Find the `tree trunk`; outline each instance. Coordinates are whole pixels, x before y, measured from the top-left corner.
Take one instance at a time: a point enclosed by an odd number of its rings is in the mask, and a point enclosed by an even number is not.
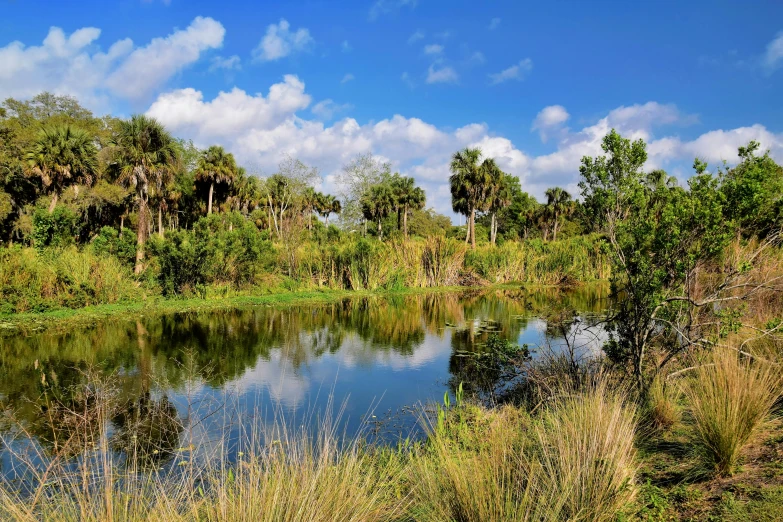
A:
[[[470,223],[469,214],[465,216],[466,218],[465,222],[466,226],[466,232],[465,245],[469,244],[470,240]]]
[[[162,215],[162,210],[161,206],[159,206],[158,211],[158,232],[160,237],[162,238],[164,237],[164,233]]]
[[[472,209],[470,219],[470,228],[471,244],[472,250],[476,248],[475,225],[475,209]]]
[[[48,213],[51,214],[54,210],[57,204],[59,197],[59,196],[58,192],[54,192],[52,198],[51,202],[48,209]]]
[[[136,255],[135,274],[139,274],[143,271],[144,250],[146,227],[146,215],[147,211],[146,204],[141,197],[140,199],[139,210],[139,216],[137,230],[137,244]]]
[[[402,230],[402,222],[401,224],[402,218],[402,208],[398,207],[397,212],[397,226],[398,230]]]
[[[329,214],[327,213],[325,217],[325,225],[328,229],[329,221]]]
[[[213,192],[214,190],[214,182],[211,182],[209,191],[208,202],[208,215],[211,215],[212,211]]]
[[[378,234],[379,240],[383,241],[382,240],[382,229],[381,220],[379,217],[378,222]]]
[[[496,242],[496,214],[494,211],[491,215],[491,229],[490,233],[491,237],[491,244],[494,246]]]
[[[121,235],[124,229],[124,222],[125,216],[123,215],[125,214],[121,215],[120,229],[120,233]]]
[[[407,238],[408,236],[408,232],[407,217],[408,211],[407,204],[404,209],[403,216],[403,227],[404,237]]]

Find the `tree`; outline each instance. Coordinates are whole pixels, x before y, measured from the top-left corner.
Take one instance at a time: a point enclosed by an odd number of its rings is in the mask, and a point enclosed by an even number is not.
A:
[[[765,275],[755,276],[753,269],[763,250],[775,244],[777,239],[767,241],[742,258],[719,258],[734,234],[734,227],[724,219],[727,201],[720,188],[718,179],[706,172],[706,165],[696,159],[696,173],[685,188],[669,183],[650,183],[642,168],[646,160],[646,145],[640,140],[632,143],[612,130],[603,140],[602,147],[607,156],[582,159],[582,197],[592,210],[593,225],[602,229],[608,242],[611,264],[611,285],[614,307],[606,324],[610,337],[604,348],[610,360],[629,367],[641,394],[645,396],[650,381],[671,361],[694,347],[714,347],[727,324],[734,321],[732,303],[739,303],[760,289],[770,287]],[[658,350],[658,362],[650,364],[650,349]],[[707,268],[716,277],[699,277]]]
[[[395,174],[390,181],[391,187],[395,197],[396,209],[398,215],[397,224],[398,230],[402,230],[404,237],[408,238],[408,215],[414,210],[419,210],[423,209],[426,202],[426,196],[423,190],[415,185],[415,180],[411,177],[406,177]]]
[[[721,189],[727,200],[726,217],[738,224],[738,232],[747,235],[766,235],[779,228],[783,222],[783,167],[779,166],[769,155],[769,150],[760,156],[755,155],[760,146],[758,142],[752,140],[747,146],[739,148],[738,154],[741,161],[735,167],[720,173]]]
[[[214,145],[203,151],[199,159],[195,174],[197,180],[209,183],[208,203],[207,216],[212,213],[213,196],[215,184],[222,183],[229,185],[233,182],[237,174],[237,166],[234,158],[231,153],[226,153],[222,147]]]
[[[571,199],[571,195],[566,191],[559,187],[546,189],[545,195],[547,199],[546,205],[548,213],[552,221],[552,226],[553,240],[557,240],[557,234],[561,217],[569,214],[573,208],[573,203]]]
[[[381,183],[372,186],[364,195],[360,200],[363,216],[369,221],[377,222],[377,230],[379,239],[382,240],[383,236],[382,229],[382,220],[388,216],[396,206],[396,203],[393,188],[387,183]]]
[[[497,231],[497,213],[511,204],[512,197],[509,176],[502,171],[492,159],[487,159],[482,164],[482,168],[487,169],[487,174],[490,180],[488,211],[489,211],[491,216],[490,229],[490,241],[492,245],[496,245]]]
[[[273,225],[279,238],[283,238],[285,212],[297,205],[301,205],[306,191],[314,185],[320,178],[318,169],[309,167],[299,160],[286,155],[279,165],[279,172],[269,177],[265,183],[265,194],[272,219],[270,221]]]
[[[337,176],[336,182],[339,188],[339,195],[342,205],[340,220],[346,228],[356,230],[361,226],[364,216],[362,211],[361,198],[373,186],[390,177],[390,164],[374,157],[370,152],[357,156],[344,166],[342,170]]]
[[[468,223],[468,230],[466,241],[470,240],[473,248],[475,248],[475,211],[484,209],[488,203],[487,198],[491,184],[491,179],[489,175],[490,168],[483,168],[479,162],[482,154],[481,150],[477,148],[466,148],[452,155],[450,166],[452,174],[449,178],[453,210],[466,216]]]
[[[25,157],[29,174],[40,178],[45,191],[52,193],[52,197],[48,213],[52,213],[63,190],[69,185],[75,183],[91,185],[95,178],[97,170],[97,149],[94,138],[83,130],[69,125],[52,127],[45,127],[40,133]]]
[[[118,170],[117,182],[123,185],[133,187],[138,211],[137,249],[135,271],[138,275],[143,270],[144,246],[149,231],[150,215],[148,205],[150,187],[161,187],[165,179],[178,168],[179,163],[178,150],[175,140],[157,120],[144,115],[133,115],[130,120],[120,122],[117,134],[111,140],[113,155],[112,166]]]

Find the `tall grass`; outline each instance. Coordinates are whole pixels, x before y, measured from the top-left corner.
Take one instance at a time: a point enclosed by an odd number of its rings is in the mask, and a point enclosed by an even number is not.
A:
[[[637,454],[634,445],[637,411],[617,392],[609,391],[605,383],[600,383],[581,393],[562,397],[552,403],[539,418],[531,418],[508,406],[495,411],[456,416],[456,420],[447,421],[431,435],[427,452],[415,458],[411,465],[412,482],[418,486],[414,489],[413,520],[447,520],[496,522],[529,520],[614,521],[618,514],[630,506],[636,495]]]
[[[546,411],[535,432],[538,443],[540,471],[536,488],[540,502],[549,506],[551,520],[600,521],[615,520],[618,514],[632,502],[636,494],[637,453],[634,444],[637,414],[635,407],[627,402],[620,390],[610,391],[605,383],[600,383],[583,393],[562,398]]]
[[[132,277],[130,269],[119,262],[115,257],[96,255],[88,250],[82,251],[73,246],[60,249],[47,249],[41,252],[34,249],[17,247],[0,249],[0,313],[13,313],[48,310],[62,307],[77,308],[97,304],[111,303],[142,298],[144,294]]]
[[[713,352],[705,363],[695,369],[694,376],[684,384],[684,391],[689,400],[694,426],[694,442],[709,469],[723,476],[731,475],[735,470],[743,449],[762,428],[773,406],[783,392],[783,380],[780,366],[767,362],[740,357],[735,350],[723,349]]]

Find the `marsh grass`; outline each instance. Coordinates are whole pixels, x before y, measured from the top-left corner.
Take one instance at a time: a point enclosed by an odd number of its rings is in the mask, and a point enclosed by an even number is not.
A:
[[[511,405],[489,411],[469,405],[434,429],[423,454],[414,457],[410,466],[412,481],[416,485],[412,507],[414,520],[503,521],[548,520],[596,521],[613,520],[623,511],[629,509],[636,495],[637,454],[634,444],[636,429],[636,408],[626,402],[621,393],[610,391],[605,383],[600,382],[580,393],[566,394],[549,404],[539,417],[531,417]]]
[[[740,356],[736,351],[729,349],[719,349],[712,353],[705,362],[694,370],[692,378],[685,382],[683,388],[689,402],[694,425],[693,440],[707,469],[721,476],[731,475],[735,470],[743,450],[765,424],[774,405],[783,392],[783,380],[780,366],[772,362]]]

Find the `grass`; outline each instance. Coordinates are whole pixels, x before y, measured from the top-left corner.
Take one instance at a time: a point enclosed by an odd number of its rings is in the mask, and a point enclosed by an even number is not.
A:
[[[768,418],[773,406],[783,392],[783,381],[779,367],[772,363],[740,357],[735,351],[726,349],[713,352],[707,362],[695,369],[695,378],[687,382],[683,389],[689,400],[694,426],[694,442],[701,454],[708,469],[722,476],[729,476],[735,471],[743,449],[761,429]]]

